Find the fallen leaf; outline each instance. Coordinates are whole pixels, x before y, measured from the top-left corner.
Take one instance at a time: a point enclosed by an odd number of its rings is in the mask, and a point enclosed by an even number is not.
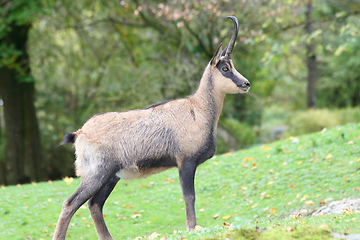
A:
[[[328,227],[328,225],[326,224],[322,224],[318,227],[321,228],[327,229]]]
[[[131,218],[135,218],[140,217],[143,215],[137,213],[135,214],[130,215]]]
[[[294,188],[296,184],[294,183],[290,185],[290,188]]]
[[[173,231],[173,235],[176,235],[178,231],[175,229]]]
[[[66,177],[63,178],[63,181],[68,185],[70,185],[73,181],[74,180],[71,176],[70,178],[66,176]]]
[[[355,187],[354,191],[360,191],[360,188],[359,187]]]
[[[274,207],[273,206],[270,210],[270,214],[274,215],[275,214],[277,209]]]
[[[266,184],[269,185],[270,185],[274,183],[273,181],[270,181]]]
[[[271,148],[269,147],[264,147],[263,150],[263,152],[266,152],[271,150]]]
[[[227,215],[222,218],[224,219],[230,219],[232,217],[229,215]]]
[[[332,154],[327,154],[326,159],[329,159],[333,157]]]
[[[230,226],[231,224],[227,222],[223,222],[222,227],[225,228]]]
[[[285,229],[287,232],[291,232],[294,228],[295,227],[287,226],[286,225]]]
[[[298,213],[291,215],[291,218],[296,219],[300,217],[302,215]]]
[[[313,206],[314,204],[315,203],[311,200],[307,201],[305,201],[305,206]]]
[[[350,207],[345,207],[343,210],[345,214],[351,215],[352,213],[352,209],[351,211]]]
[[[353,141],[349,141],[348,144],[354,144],[354,142]]]
[[[245,162],[254,160],[254,158],[252,157],[248,158],[250,157],[245,157],[244,160]]]
[[[194,232],[197,232],[201,230],[202,229],[204,228],[200,227],[202,226],[196,225],[194,229]]]
[[[162,234],[156,233],[158,232],[153,232],[149,237],[149,239],[153,239],[156,238]]]
[[[298,165],[302,164],[302,161],[300,161],[297,163]]]
[[[219,218],[221,216],[218,214],[216,214],[212,217],[215,219]]]

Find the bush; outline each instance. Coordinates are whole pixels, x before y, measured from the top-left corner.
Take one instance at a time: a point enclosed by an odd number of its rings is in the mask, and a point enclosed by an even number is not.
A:
[[[335,112],[338,116],[340,121],[340,124],[343,125],[349,123],[355,123],[360,122],[360,107],[356,107],[358,108],[347,108],[339,109],[335,110]]]
[[[309,110],[298,113],[291,117],[288,123],[289,125],[289,129],[286,133],[287,136],[292,135],[299,135],[313,132],[320,131],[325,128],[330,128],[334,127],[338,125],[343,125],[349,123],[353,123],[360,122],[360,108],[346,108],[344,109],[337,109],[333,110],[325,109]]]
[[[255,143],[256,141],[256,133],[253,128],[253,127],[245,123],[242,123],[237,120],[233,118],[227,118],[225,119],[221,119],[219,123],[218,136],[218,142],[217,147],[218,149],[217,154],[223,153],[225,152],[232,151],[247,147]],[[225,131],[227,136],[223,136]]]

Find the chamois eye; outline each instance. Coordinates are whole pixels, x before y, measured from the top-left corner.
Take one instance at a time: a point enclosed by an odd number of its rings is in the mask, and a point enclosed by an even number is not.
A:
[[[223,66],[222,71],[226,72],[230,70],[229,69],[228,67],[224,67]]]

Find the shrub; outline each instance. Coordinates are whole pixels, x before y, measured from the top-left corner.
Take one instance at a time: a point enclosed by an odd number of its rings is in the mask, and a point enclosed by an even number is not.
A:
[[[336,113],[332,111],[325,109],[318,110],[310,110],[298,113],[294,117],[290,118],[289,123],[289,129],[285,135],[299,135],[313,132],[320,131],[325,128],[331,128],[336,126],[340,124],[340,119]]]
[[[219,128],[218,132],[220,132],[222,129],[225,130],[229,137],[226,140],[220,133],[218,136],[218,142],[221,142],[217,146],[222,148],[217,152],[220,153],[224,153],[219,151],[225,151],[224,142],[227,144],[227,151],[231,151],[236,150],[240,148],[244,148],[253,144],[256,142],[256,133],[253,128],[253,127],[245,123],[242,123],[237,120],[233,118],[227,118],[225,119],[221,119],[219,124]],[[235,141],[235,143],[232,142]]]
[[[345,108],[343,109],[336,109],[332,110],[326,109],[320,109],[314,110],[312,109],[305,111],[297,113],[290,118],[288,122],[289,130],[284,134],[290,137],[290,135],[294,136],[313,132],[320,131],[325,128],[330,128],[334,127],[338,125],[342,125],[350,123],[355,123],[360,122],[360,108]]]
[[[335,110],[335,112],[338,116],[340,121],[340,124],[343,125],[350,123],[355,123],[360,122],[360,107],[354,108],[350,108],[350,107],[348,108],[339,109]]]

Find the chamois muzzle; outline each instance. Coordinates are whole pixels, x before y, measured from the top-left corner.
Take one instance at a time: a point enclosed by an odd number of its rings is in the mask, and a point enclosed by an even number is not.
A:
[[[246,81],[239,86],[238,87],[245,92],[248,92],[250,88],[250,82],[248,81]]]
[[[229,59],[231,58],[231,54],[235,44],[238,33],[239,25],[238,20],[237,18],[233,16],[226,17],[231,19],[234,23],[234,28],[232,36],[230,41],[226,48],[225,57],[225,58]]]

